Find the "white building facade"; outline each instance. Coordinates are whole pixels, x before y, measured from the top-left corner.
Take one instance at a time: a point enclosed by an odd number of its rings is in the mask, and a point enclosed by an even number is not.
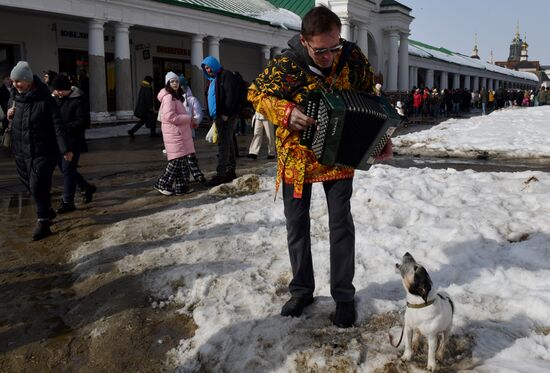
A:
[[[131,118],[140,82],[146,74],[153,76],[156,92],[164,85],[164,74],[171,70],[186,75],[196,96],[203,100],[204,80],[200,64],[206,55],[216,56],[225,68],[240,72],[246,80],[252,81],[266,65],[269,59],[286,47],[288,41],[299,29],[299,17],[287,11],[282,11],[266,1],[217,0],[219,7],[205,6],[198,3],[212,4],[217,1],[91,0],[0,0],[0,73],[9,73],[13,65],[20,59],[29,61],[34,72],[40,76],[43,70],[53,70],[77,76],[87,75],[88,79],[91,116],[93,121],[107,121]],[[445,58],[410,40],[411,9],[391,0],[317,0],[310,5],[322,4],[332,9],[342,20],[342,37],[357,43],[367,55],[386,91],[406,90],[421,84],[432,87],[449,88],[461,87],[473,90],[483,86],[494,89],[502,85],[511,88],[532,88],[537,84],[528,73],[513,74],[511,70],[490,68],[481,63]]]

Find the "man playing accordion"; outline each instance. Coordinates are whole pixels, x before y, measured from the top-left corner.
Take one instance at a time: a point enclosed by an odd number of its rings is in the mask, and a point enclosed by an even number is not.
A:
[[[336,303],[336,311],[331,320],[337,327],[352,327],[356,320],[354,278],[355,232],[350,203],[354,172],[353,168],[339,165],[329,166],[320,164],[311,150],[300,144],[301,132],[308,127],[315,124],[315,120],[305,115],[301,106],[309,91],[355,90],[373,93],[373,70],[358,46],[340,38],[341,22],[337,15],[325,7],[319,6],[310,10],[303,18],[301,32],[288,42],[289,48],[270,62],[268,66],[249,87],[248,98],[255,108],[276,126],[276,143],[278,158],[276,189],[282,186],[289,252],[293,275],[289,288],[291,299],[282,307],[281,316],[300,317],[304,308],[312,303],[315,286],[311,252],[309,211],[313,183],[322,181],[328,206],[330,237],[330,270],[331,294]],[[391,155],[391,141],[389,141],[378,158]]]

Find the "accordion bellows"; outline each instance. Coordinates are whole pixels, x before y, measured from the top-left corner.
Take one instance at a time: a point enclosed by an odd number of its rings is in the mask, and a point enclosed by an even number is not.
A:
[[[316,124],[303,131],[301,138],[301,144],[306,146],[312,150],[321,164],[329,166],[341,165],[363,170],[368,170],[389,139],[400,122],[400,118],[395,110],[389,103],[386,98],[355,91],[342,91],[329,93],[320,91],[313,91],[308,94],[306,101],[306,114],[316,120]]]

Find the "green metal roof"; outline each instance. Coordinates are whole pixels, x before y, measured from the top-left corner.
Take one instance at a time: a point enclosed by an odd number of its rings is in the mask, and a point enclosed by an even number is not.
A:
[[[250,0],[246,1],[238,0],[153,0],[155,1],[183,7],[199,10],[211,13],[215,13],[235,18],[243,19],[263,24],[270,24],[270,22],[258,19],[254,15],[272,10],[276,10],[276,7],[264,0]]]
[[[413,40],[409,38],[409,43],[421,47],[425,48],[439,51],[448,55],[452,55],[457,53],[455,52],[453,52],[447,49],[442,47],[438,47],[432,46],[428,44]]]
[[[315,0],[304,0],[300,1],[290,0],[268,0],[270,3],[279,8],[283,8],[289,10],[298,15],[302,17],[312,8],[315,6]]]

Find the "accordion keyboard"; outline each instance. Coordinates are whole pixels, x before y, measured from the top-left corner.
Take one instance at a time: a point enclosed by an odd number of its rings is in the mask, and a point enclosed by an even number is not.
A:
[[[331,93],[313,91],[308,95],[305,107],[306,115],[316,120],[315,125],[309,127],[303,131],[300,143],[311,149],[320,163],[327,166],[340,165],[366,170],[385,146],[398,122],[398,117],[385,98],[373,96],[363,92],[351,91],[342,91]]]
[[[314,136],[313,142],[311,148],[312,150],[318,158],[322,155],[325,144],[326,134],[328,126],[329,118],[329,112],[323,100],[319,101],[319,105],[316,118],[317,118],[315,126],[316,126],[316,130]]]

